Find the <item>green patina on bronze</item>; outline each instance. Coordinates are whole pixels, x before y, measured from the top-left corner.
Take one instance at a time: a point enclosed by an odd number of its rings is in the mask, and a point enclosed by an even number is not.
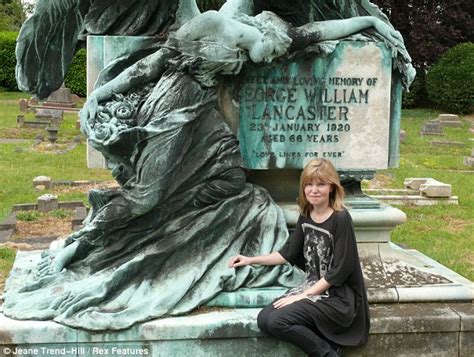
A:
[[[365,39],[383,39],[393,52],[406,83],[410,83],[412,68],[401,38],[375,6],[365,1],[352,1],[360,9],[350,19],[309,23],[300,27],[290,27],[288,17],[282,21],[274,5],[285,1],[269,1],[267,10],[276,11],[253,14],[253,1],[230,0],[217,12],[199,13],[194,0],[170,1],[165,0],[129,1],[39,0],[34,14],[25,24],[19,36],[17,77],[20,87],[43,98],[60,85],[75,50],[85,34],[156,35],[169,30],[174,20],[176,31],[169,32],[166,41],[157,36],[155,43],[146,48],[134,51],[115,61],[101,71],[96,86],[81,112],[81,129],[88,137],[90,144],[103,153],[120,188],[112,191],[91,191],[89,197],[92,206],[84,228],[66,239],[64,247],[51,250],[13,270],[7,282],[3,308],[5,315],[18,319],[53,320],[70,326],[93,330],[118,330],[158,317],[183,314],[209,302],[221,292],[272,286],[288,287],[299,283],[302,273],[288,266],[229,269],[226,263],[235,254],[256,255],[274,252],[285,243],[288,233],[283,213],[264,188],[247,183],[237,138],[225,123],[218,107],[215,87],[222,75],[235,76],[250,62],[266,63],[291,54],[312,41],[337,39],[372,27],[376,30]],[[339,4],[332,9],[336,14],[343,6]],[[311,11],[321,10],[311,1]],[[294,14],[306,16],[301,9]]]

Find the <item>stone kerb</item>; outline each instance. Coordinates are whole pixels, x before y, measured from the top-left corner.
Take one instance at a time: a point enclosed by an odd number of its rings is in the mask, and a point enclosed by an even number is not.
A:
[[[440,114],[437,119],[443,127],[462,127],[464,123],[460,120],[458,115],[452,114]]]
[[[421,184],[419,189],[422,196],[431,197],[449,197],[451,196],[452,186],[449,184],[442,183],[433,179],[428,179],[425,183]]]
[[[472,149],[471,154],[471,156],[469,157],[464,157],[464,165],[467,166],[472,166],[470,167],[474,166],[474,149]]]
[[[408,178],[404,180],[404,189],[365,189],[364,192],[374,198],[388,204],[395,204],[397,205],[412,204],[421,206],[443,204],[458,204],[458,196],[452,196],[452,185],[440,182],[431,178]]]
[[[0,352],[2,356],[22,355],[20,349],[32,351],[30,355],[45,356],[54,354],[66,356],[81,356],[85,357],[101,355],[113,356],[118,355],[181,356],[186,356],[192,351],[193,356],[226,356],[233,351],[239,356],[303,356],[302,352],[289,344],[263,335],[257,327],[256,319],[259,309],[227,309],[219,311],[212,311],[189,317],[172,317],[139,324],[126,331],[108,332],[99,333],[72,329],[50,321],[17,321],[9,319],[0,314]],[[436,303],[434,304],[402,304],[376,305],[370,307],[371,327],[368,344],[362,347],[344,349],[344,356],[378,356],[424,356],[469,357],[474,348],[472,316],[472,304],[467,303],[449,304]]]
[[[408,178],[404,180],[404,184],[407,189],[419,190],[422,196],[431,197],[451,197],[452,185],[440,182],[432,178]]]

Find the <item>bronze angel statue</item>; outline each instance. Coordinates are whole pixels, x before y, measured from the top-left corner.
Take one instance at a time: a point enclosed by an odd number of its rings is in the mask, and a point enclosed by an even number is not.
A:
[[[217,102],[216,85],[221,77],[237,75],[245,65],[269,62],[319,43],[324,50],[324,43],[358,33],[367,40],[383,40],[392,51],[394,62],[408,85],[413,78],[413,69],[402,38],[376,6],[365,0],[292,0],[229,0],[217,11],[200,12],[194,0],[38,0],[34,15],[23,24],[17,43],[17,78],[20,88],[44,98],[61,85],[74,54],[88,34],[156,36],[156,44],[115,60],[102,71],[80,114],[82,131],[88,138],[90,144],[104,154],[120,187],[110,191],[92,190],[89,195],[91,210],[83,228],[66,239],[63,247],[46,251],[26,268],[12,271],[4,295],[4,314],[15,319],[53,320],[71,326],[94,330],[121,329],[146,320],[189,312],[224,291],[267,286],[294,286],[300,275],[290,267],[247,267],[236,270],[225,268],[229,257],[241,253],[247,255],[265,254],[280,248],[289,236],[282,211],[263,188],[247,183],[237,139],[222,118]]]

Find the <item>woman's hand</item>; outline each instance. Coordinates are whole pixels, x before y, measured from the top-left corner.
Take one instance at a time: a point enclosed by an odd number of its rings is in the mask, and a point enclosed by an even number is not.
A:
[[[283,308],[283,307],[291,304],[297,301],[307,298],[307,295],[303,293],[302,294],[294,295],[282,298],[278,300],[273,303],[273,307],[277,309]]]
[[[251,259],[248,257],[242,255],[238,255],[233,257],[229,260],[228,265],[229,268],[234,268],[249,265],[251,264]]]

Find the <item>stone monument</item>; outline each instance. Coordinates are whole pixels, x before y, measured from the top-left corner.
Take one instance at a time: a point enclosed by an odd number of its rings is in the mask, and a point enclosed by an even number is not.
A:
[[[397,166],[398,156],[401,92],[413,79],[412,67],[401,38],[375,6],[366,1],[332,2],[321,9],[313,2],[304,2],[292,15],[278,10],[286,1],[258,2],[228,0],[218,12],[200,13],[194,1],[135,2],[116,10],[128,13],[131,23],[118,23],[118,16],[97,20],[113,2],[101,1],[88,5],[78,2],[78,34],[86,30],[93,34],[151,35],[168,30],[175,17],[174,30],[165,41],[150,37],[111,39],[110,43],[125,42],[132,52],[105,65],[81,113],[81,127],[92,146],[103,153],[120,187],[117,191],[90,191],[89,198],[92,208],[83,228],[66,239],[64,247],[39,254],[19,254],[6,288],[1,326],[12,326],[0,332],[9,339],[1,344],[36,348],[30,344],[41,343],[42,348],[83,355],[128,353],[178,355],[193,351],[196,355],[224,354],[231,350],[248,355],[299,354],[292,346],[261,336],[255,325],[256,308],[266,304],[301,279],[301,271],[287,267],[248,267],[238,270],[226,269],[227,258],[240,252],[247,255],[264,254],[276,250],[285,242],[298,214],[294,201],[299,171],[312,157],[330,158],[338,167],[348,193],[370,300],[374,304],[372,337],[367,350],[351,351],[355,354],[380,353],[388,342],[406,333],[405,324],[386,326],[390,318],[415,320],[403,353],[424,352],[418,346],[430,345],[445,351],[471,348],[472,329],[454,326],[467,307],[420,307],[414,315],[412,304],[399,308],[384,303],[473,299],[472,284],[418,253],[399,249],[390,243],[390,232],[406,219],[402,212],[361,195],[360,179],[371,177],[375,170]],[[32,73],[27,50],[35,41],[28,26],[42,28],[45,14],[37,11],[21,32],[19,43],[20,86],[43,97],[62,83],[61,75],[44,82],[44,72]],[[425,319],[440,320],[453,322],[441,342],[436,324],[425,329]],[[232,310],[185,316],[199,306],[227,306]],[[68,5],[43,0],[43,11],[72,11]],[[89,43],[95,42],[107,54],[109,37],[89,37]],[[28,324],[29,331],[43,331],[31,339],[21,322],[10,319],[42,320]],[[61,65],[67,67],[69,48],[61,56]],[[141,8],[155,5],[161,16]],[[244,170],[250,170],[248,182]]]

